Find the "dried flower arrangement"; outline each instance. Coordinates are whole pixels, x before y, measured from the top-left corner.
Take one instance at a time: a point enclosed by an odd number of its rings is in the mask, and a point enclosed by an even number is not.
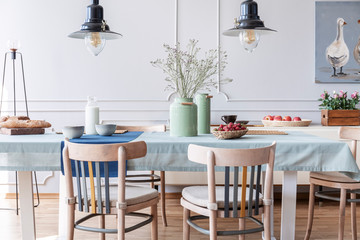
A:
[[[205,90],[210,91],[210,87],[216,88],[218,84],[215,77],[220,71],[220,79],[227,63],[227,57],[226,53],[220,50],[210,50],[205,53],[205,57],[202,59],[198,58],[198,53],[200,52],[200,48],[196,47],[198,40],[191,39],[188,44],[186,52],[180,49],[180,42],[174,47],[164,44],[165,51],[168,55],[166,59],[158,59],[150,63],[154,66],[162,69],[167,76],[164,80],[169,83],[165,90],[171,90],[178,93],[179,97],[186,98],[193,98],[199,90]],[[231,82],[232,80],[227,78],[220,81],[220,84]]]

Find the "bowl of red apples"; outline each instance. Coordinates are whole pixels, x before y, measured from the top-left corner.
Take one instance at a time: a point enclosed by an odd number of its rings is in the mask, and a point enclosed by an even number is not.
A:
[[[212,131],[212,133],[216,138],[221,139],[230,139],[239,138],[247,133],[248,130],[246,126],[241,124],[242,123],[235,123],[230,122],[229,124],[225,125],[221,124],[218,128],[214,128]]]
[[[301,118],[297,116],[292,118],[291,116],[285,116],[283,117],[279,115],[276,116],[268,115],[263,118],[262,123],[263,123],[265,127],[302,127],[309,126],[312,121],[313,120],[305,119],[301,119]]]

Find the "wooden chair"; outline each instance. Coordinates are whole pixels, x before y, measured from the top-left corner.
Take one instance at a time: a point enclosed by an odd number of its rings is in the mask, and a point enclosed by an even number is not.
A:
[[[270,208],[273,202],[271,198],[274,161],[276,142],[267,147],[254,149],[229,149],[213,148],[194,145],[190,145],[188,151],[188,156],[191,161],[207,165],[208,179],[208,186],[194,186],[184,188],[182,192],[181,204],[184,208],[183,225],[183,239],[188,240],[190,237],[190,226],[202,233],[210,235],[210,240],[216,240],[218,236],[240,235],[239,239],[245,239],[245,234],[264,231],[265,240],[270,240],[271,236],[270,225]],[[224,231],[217,230],[217,218],[232,218],[239,219],[239,226],[240,230]],[[216,186],[215,171],[216,166],[225,167],[225,186]],[[262,195],[260,191],[261,164],[267,164],[267,166]],[[205,229],[196,224],[196,220],[204,219],[209,217],[209,229]],[[245,220],[251,220],[260,226],[250,229],[245,227]],[[230,187],[230,168],[233,168],[233,185]],[[239,188],[239,170],[242,171],[242,184]],[[264,219],[263,222],[253,216],[261,214],[262,212]],[[190,211],[201,215],[190,216]],[[251,181],[247,182],[248,173]],[[246,187],[248,183],[250,187]]]
[[[309,240],[312,228],[314,213],[314,209],[315,197],[323,198],[340,202],[339,213],[339,217],[338,238],[339,240],[344,238],[345,212],[346,202],[350,202],[351,208],[351,216],[352,238],[353,240],[357,239],[356,218],[356,202],[360,201],[356,199],[356,193],[360,188],[360,183],[338,172],[310,172],[310,186],[309,201],[308,220],[306,234],[304,239]],[[352,140],[351,150],[355,160],[356,158],[356,150],[357,143],[360,139],[360,128],[342,127],[339,130],[339,138]],[[340,190],[340,197],[334,197],[334,191],[323,191],[315,192],[315,186],[321,186]],[[348,191],[350,194],[350,200],[346,197]]]
[[[68,216],[68,231],[67,240],[73,240],[74,228],[82,230],[100,233],[100,239],[105,239],[105,233],[118,233],[118,240],[125,240],[125,232],[130,232],[151,222],[151,240],[157,240],[158,235],[157,228],[157,204],[159,200],[158,193],[155,189],[133,186],[125,186],[125,180],[126,160],[136,159],[145,156],[147,151],[146,143],[142,141],[138,142],[115,144],[82,144],[72,143],[66,140],[63,152],[63,156],[66,187],[66,196]],[[118,161],[118,184],[112,188],[109,183],[109,161]],[[105,215],[116,214],[118,217],[117,229],[105,229]],[[147,218],[134,226],[125,228],[125,215]],[[100,228],[84,226],[82,223],[96,216],[100,216]],[[90,213],[75,222],[75,210]],[[142,213],[134,212],[149,207],[151,208],[151,215]],[[77,196],[74,195],[73,176],[77,186],[76,190]],[[73,172],[70,159],[74,162],[74,167],[75,171]],[[91,189],[88,189],[87,183],[88,181]]]
[[[166,211],[165,194],[165,171],[160,171],[160,176],[153,173],[155,172],[151,170],[150,174],[134,174],[128,175],[126,181],[128,182],[137,183],[148,182],[150,183],[152,188],[154,188],[154,183],[156,182],[160,182],[161,191],[160,196],[161,194],[161,209],[163,225],[166,227],[167,225]],[[136,126],[129,126],[117,125],[117,130],[139,131],[148,132],[165,132],[166,130],[166,126],[162,124],[158,125],[154,125]]]

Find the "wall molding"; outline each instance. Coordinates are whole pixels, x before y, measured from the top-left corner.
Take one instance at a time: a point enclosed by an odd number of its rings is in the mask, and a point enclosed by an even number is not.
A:
[[[316,109],[238,109],[234,108],[232,109],[213,109],[210,111],[215,112],[267,112],[271,111],[276,112],[319,112],[322,110]],[[169,112],[169,109],[101,109],[101,112]],[[83,109],[70,109],[72,110],[66,109],[35,109],[28,112],[85,112],[85,110]],[[25,111],[27,110],[23,109],[21,110],[17,110],[17,112],[27,112]],[[5,113],[12,113],[12,111],[2,111]]]
[[[287,99],[283,98],[285,99],[229,99],[228,102],[300,102],[298,103],[305,102],[318,102],[318,100],[316,99]],[[172,93],[168,96],[169,100],[153,99],[99,99],[98,102],[101,103],[125,103],[132,102],[136,103],[143,102],[145,103],[150,102],[161,102],[166,103],[170,101],[170,96],[175,93]],[[88,101],[84,99],[28,99],[28,102],[37,103],[85,103]],[[25,100],[24,99],[20,99],[16,101],[19,102],[25,102]],[[3,100],[3,102],[14,102],[11,100]],[[220,93],[223,94],[225,93]]]

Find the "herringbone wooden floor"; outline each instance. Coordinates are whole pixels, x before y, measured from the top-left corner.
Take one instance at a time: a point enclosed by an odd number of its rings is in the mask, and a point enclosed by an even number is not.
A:
[[[325,202],[323,207],[316,206],[313,231],[311,239],[326,239],[328,240],[337,239],[337,227],[338,207],[337,203]],[[36,210],[36,215],[37,237],[41,239],[47,237],[57,235],[58,211],[58,199],[42,199],[40,205]],[[159,215],[159,240],[178,240],[182,239],[182,208],[179,203],[179,199],[167,199],[168,228],[162,226],[161,218]],[[20,217],[16,215],[14,211],[10,211],[0,210],[0,240],[14,240],[21,239]],[[302,240],[305,233],[307,217],[307,201],[298,201],[297,207],[296,230],[296,240]],[[126,238],[131,240],[144,239],[150,239],[150,227],[146,226],[142,228],[127,234]],[[274,218],[275,228],[275,237],[280,240],[280,200],[275,201],[275,214]],[[75,229],[75,239],[85,239],[87,240],[98,239],[98,234],[83,232]],[[345,239],[351,239],[351,235],[349,213],[349,207],[348,205],[345,233]],[[15,199],[0,199],[0,207],[14,207]],[[191,239],[196,239],[198,240],[207,239],[209,238],[191,229]],[[236,227],[237,223],[233,223],[226,221],[221,224],[221,227]],[[247,235],[246,239],[261,239],[260,233]],[[115,226],[115,218],[107,218],[107,224]],[[219,239],[226,239],[230,240],[239,239],[236,237],[222,237]],[[106,239],[116,239],[115,235],[109,235]],[[134,221],[132,218],[127,221]]]

